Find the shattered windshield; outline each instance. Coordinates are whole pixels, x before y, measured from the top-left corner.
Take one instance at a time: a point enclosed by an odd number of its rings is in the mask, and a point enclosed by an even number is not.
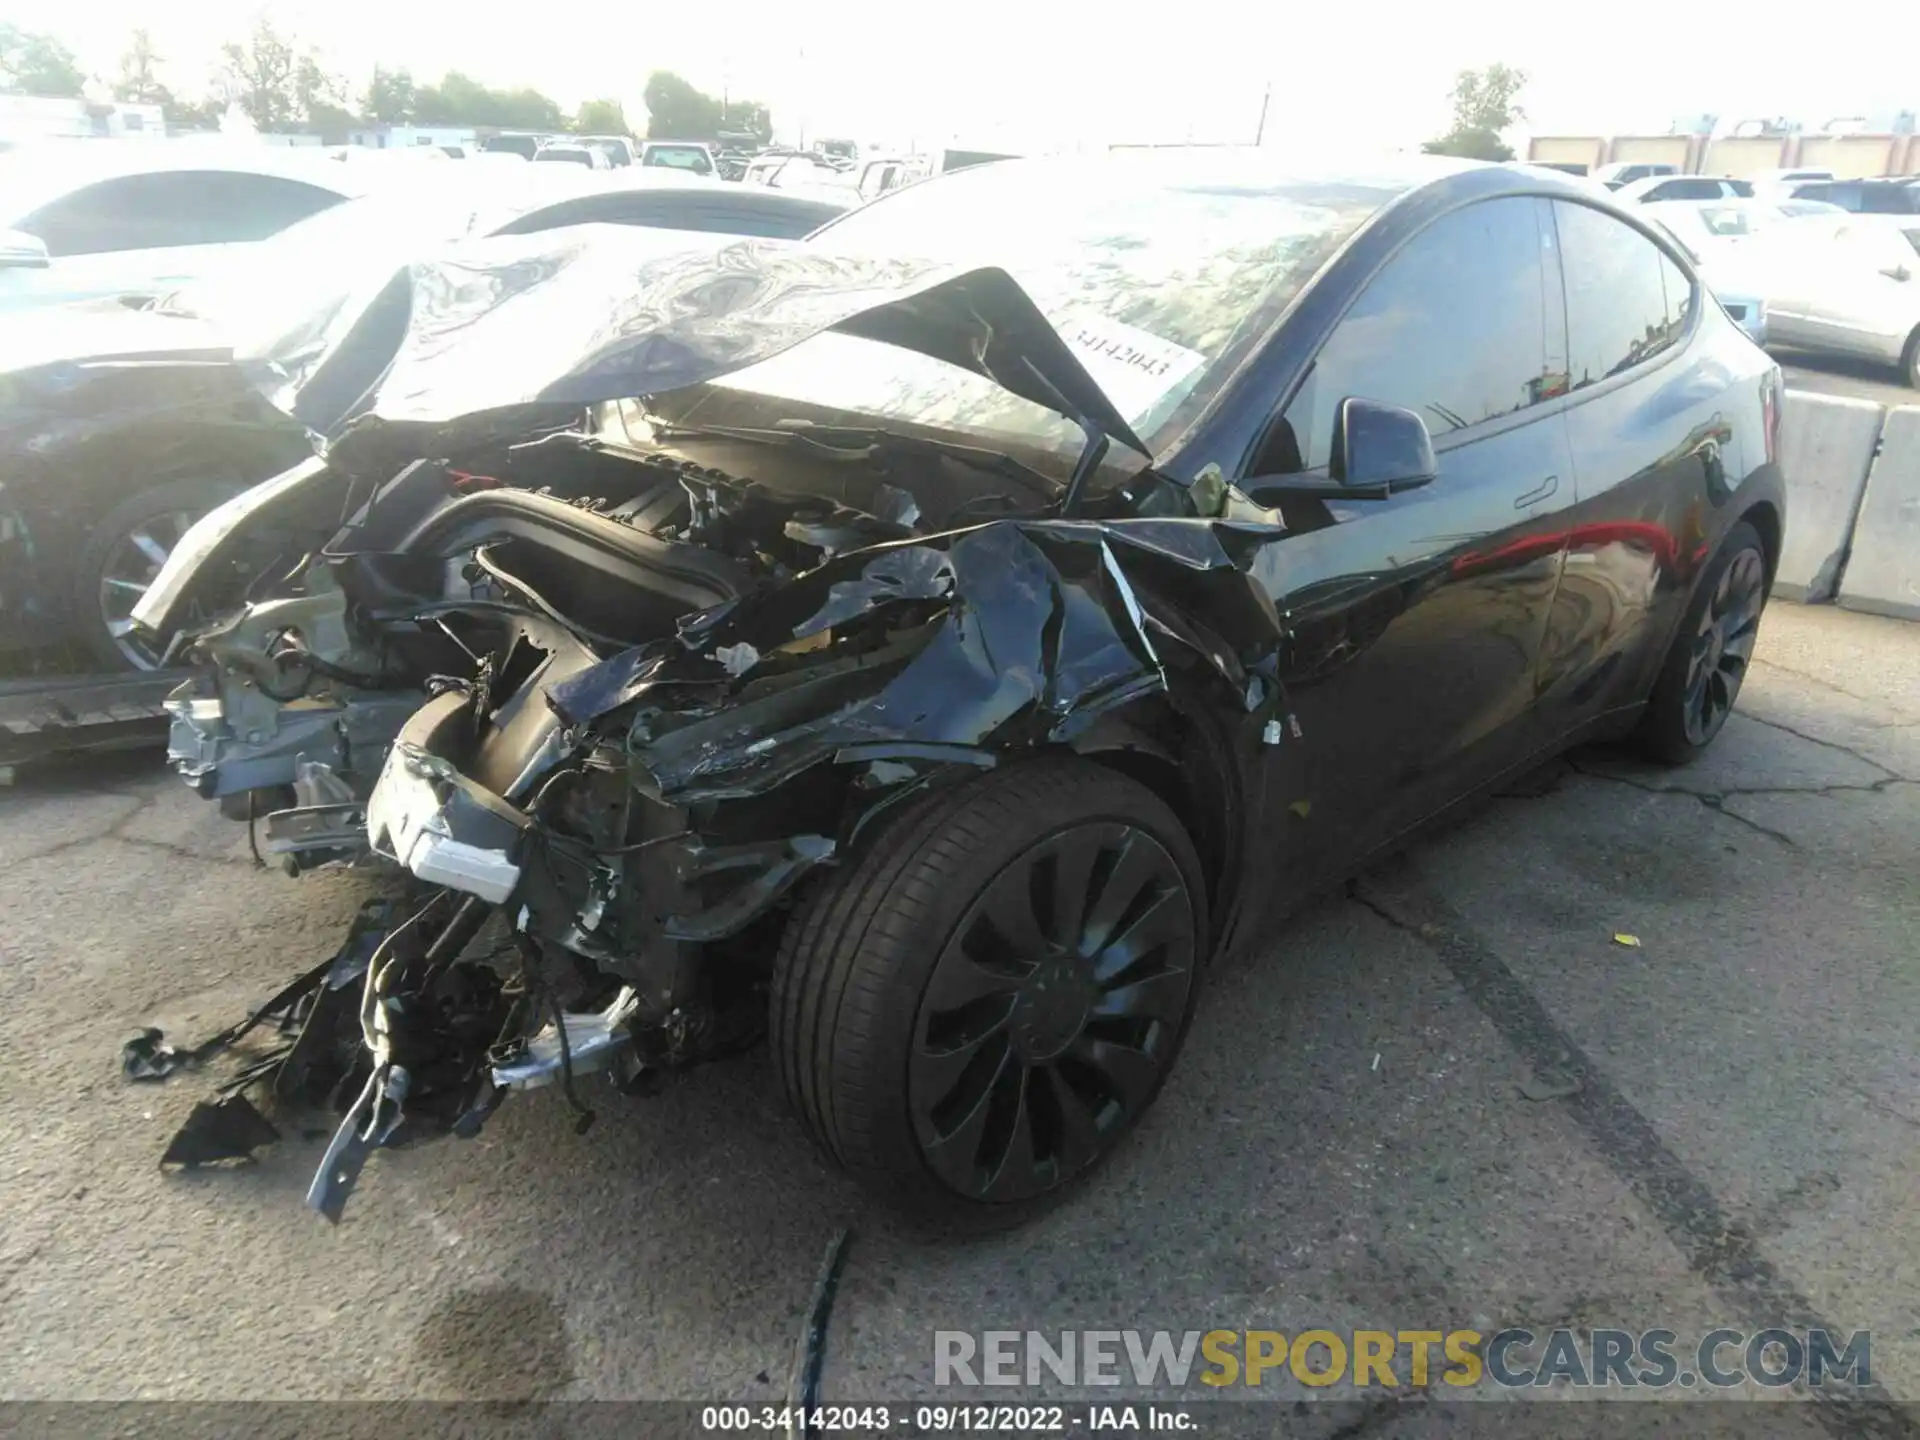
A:
[[[1336,185],[1269,179],[1244,156],[1231,164],[1186,156],[1179,163],[1011,162],[979,166],[901,190],[831,225],[824,242],[845,253],[938,259],[1005,268],[1032,297],[1134,428],[1158,452],[1176,438],[1257,339],[1345,239],[1399,188],[1358,181]],[[1066,420],[975,375],[887,345],[838,334],[824,334],[720,382],[725,388],[991,437],[998,434],[1074,452],[1082,437]]]

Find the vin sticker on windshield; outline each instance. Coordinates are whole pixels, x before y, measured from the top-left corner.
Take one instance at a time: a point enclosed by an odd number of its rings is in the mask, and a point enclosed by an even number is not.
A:
[[[1102,314],[1076,316],[1060,328],[1081,362],[1130,423],[1149,413],[1165,395],[1198,373],[1206,363],[1204,355]]]

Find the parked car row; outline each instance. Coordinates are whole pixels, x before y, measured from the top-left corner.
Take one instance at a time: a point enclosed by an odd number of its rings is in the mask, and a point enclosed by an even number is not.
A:
[[[0,519],[0,653],[13,673],[155,668],[165,645],[135,630],[130,611],[190,526],[220,503],[311,453],[308,424],[288,416],[264,397],[362,315],[360,306],[403,262],[481,239],[595,224],[792,239],[812,231],[847,209],[846,201],[739,188],[653,168],[604,173],[569,168],[437,166],[351,196],[321,183],[339,166],[297,170],[261,150],[216,169],[207,158],[106,175],[69,169],[62,189],[0,189],[20,199],[15,234],[0,251],[0,287],[11,305],[0,344],[0,469],[7,476]],[[273,350],[275,372],[248,362]]]
[[[294,869],[372,857],[401,881],[285,993],[291,1048],[251,1077],[281,1108],[329,1110],[336,1130],[307,1198],[335,1218],[373,1150],[443,1132],[472,1136],[513,1092],[553,1084],[585,1118],[604,1079],[627,1092],[765,1037],[794,1112],[828,1156],[909,1206],[1003,1217],[1058,1198],[1125,1139],[1171,1074],[1212,957],[1474,793],[1576,741],[1617,734],[1672,762],[1710,745],[1740,690],[1783,535],[1779,370],[1708,297],[1690,255],[1640,207],[1535,169],[1400,156],[1363,171],[1300,166],[1271,152],[1206,149],[974,166],[899,188],[798,241],[460,215],[445,249],[385,257],[287,298],[246,357],[206,361],[205,389],[252,394],[296,455],[186,528],[131,608],[129,636],[195,669],[173,698],[172,759],[200,796],[259,822],[265,850]],[[174,1160],[244,1156],[264,1133],[243,1094],[203,1106],[169,1152]],[[67,367],[40,402],[109,414],[116,392],[85,399]],[[137,423],[113,447],[135,487],[151,474]],[[769,205],[783,187],[713,185],[688,192]],[[207,316],[121,311],[147,327],[221,325]]]
[[[1896,215],[1850,213],[1823,201],[1796,198],[1772,205],[1754,200],[1652,202],[1643,208],[1686,249],[1717,297],[1757,340],[1787,348],[1867,359],[1896,368],[1908,385],[1920,386],[1920,216],[1907,225]]]

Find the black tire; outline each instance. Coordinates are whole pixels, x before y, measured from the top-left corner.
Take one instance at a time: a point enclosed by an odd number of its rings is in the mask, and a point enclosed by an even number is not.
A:
[[[158,651],[130,634],[116,634],[111,627],[123,601],[127,610],[137,597],[139,576],[128,565],[136,558],[149,562],[136,568],[158,571],[158,562],[151,554],[142,556],[132,537],[142,537],[159,550],[170,550],[183,533],[182,518],[190,524],[244,488],[240,484],[216,479],[184,479],[157,484],[122,501],[94,523],[78,553],[71,579],[70,600],[71,632],[95,660],[108,669],[137,671],[153,668]],[[113,608],[107,602],[107,591],[113,590]]]
[[[1703,575],[1654,686],[1634,738],[1638,748],[1651,759],[1670,764],[1686,763],[1705,750],[1723,727],[1745,677],[1766,598],[1767,563],[1764,542],[1752,525],[1742,520],[1732,528]]]
[[[788,1100],[825,1152],[855,1176],[926,1218],[1017,1221],[1091,1171],[1149,1107],[1177,1055],[1193,1010],[1208,931],[1203,876],[1191,842],[1170,808],[1144,785],[1085,760],[1051,759],[1007,768],[934,794],[908,809],[859,855],[808,892],[790,919],[776,957],[770,996],[770,1045]],[[1025,895],[1025,915],[1066,904],[1027,933],[1042,958],[1028,966],[1022,946],[998,938],[1023,929],[1007,903]],[[963,1107],[944,1139],[931,1140],[958,1098]],[[960,954],[970,942],[989,965]]]
[[[1920,328],[1916,328],[1913,334],[1908,337],[1902,358],[1903,379],[1908,386],[1915,389],[1920,389]]]

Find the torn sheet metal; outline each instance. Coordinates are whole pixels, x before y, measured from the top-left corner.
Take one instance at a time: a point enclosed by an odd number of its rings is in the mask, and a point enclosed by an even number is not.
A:
[[[828,329],[895,345],[992,379],[1014,394],[1092,426],[1142,455],[1150,453],[1075,353],[1022,288],[1003,269],[837,254],[827,245],[660,234],[626,227],[590,226],[471,242],[455,257],[417,263],[395,274],[316,364],[312,355],[257,357],[295,370],[303,383],[278,398],[303,425],[336,438],[328,460],[351,473],[389,473],[396,454],[445,453],[440,441],[456,424],[460,434],[507,437],[534,415],[703,384],[769,359]]]
[[[1172,643],[1224,677],[1253,709],[1268,697],[1248,680],[1248,667],[1270,660],[1279,625],[1212,526],[1167,526],[1163,535],[1095,523],[1003,521],[936,539],[885,545],[837,558],[783,586],[685,620],[677,637],[611,657],[552,690],[549,701],[568,724],[586,724],[625,705],[634,711],[629,750],[657,797],[680,805],[762,793],[840,751],[882,743],[1008,751],[1068,739],[1100,715],[1171,684],[1160,645]],[[1208,638],[1148,593],[1157,569],[1198,575],[1225,634],[1236,635],[1246,654],[1221,635]],[[718,657],[747,651],[757,663],[733,676]],[[801,643],[824,638],[831,644],[799,654]]]

